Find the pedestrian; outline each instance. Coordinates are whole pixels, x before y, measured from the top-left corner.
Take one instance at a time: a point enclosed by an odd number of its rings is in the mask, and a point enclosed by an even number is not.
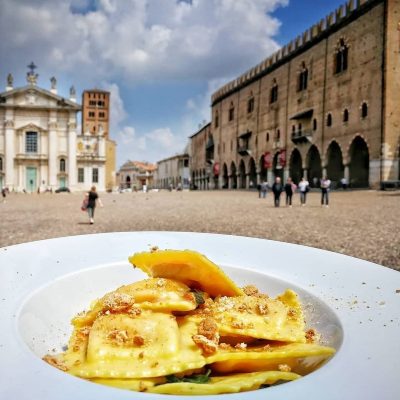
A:
[[[266,198],[267,193],[268,189],[268,183],[265,181],[263,181],[260,185],[260,196],[258,197],[265,198]]]
[[[283,190],[283,186],[281,182],[281,178],[276,176],[275,181],[272,187],[272,190],[274,194],[274,203],[275,207],[279,207],[280,205],[280,197]]]
[[[307,194],[309,191],[309,182],[303,177],[299,183],[298,186],[300,194],[301,205],[304,206],[306,205],[306,200]]]
[[[320,187],[321,185],[321,206],[324,206],[329,207],[329,193],[331,182],[327,177],[323,177],[321,180]]]
[[[344,177],[343,177],[340,182],[341,182],[342,189],[345,190],[346,190],[348,186],[347,179]]]
[[[286,206],[292,207],[292,197],[295,190],[296,186],[292,181],[291,177],[288,177],[285,185],[284,188],[286,195]]]
[[[96,191],[96,187],[92,186],[90,190],[87,194],[87,210],[90,224],[94,224],[94,213],[96,206],[96,202],[97,204],[97,201],[101,208],[103,205]]]
[[[7,189],[4,187],[3,187],[1,192],[2,194],[3,199],[3,203],[6,203],[6,195]]]

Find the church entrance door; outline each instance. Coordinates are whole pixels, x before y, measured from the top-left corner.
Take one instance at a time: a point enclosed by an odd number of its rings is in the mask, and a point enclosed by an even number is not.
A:
[[[28,192],[32,192],[36,191],[37,187],[37,169],[33,167],[27,167],[26,170],[26,189]]]
[[[60,177],[59,180],[59,187],[62,188],[66,187],[66,178],[64,177]]]

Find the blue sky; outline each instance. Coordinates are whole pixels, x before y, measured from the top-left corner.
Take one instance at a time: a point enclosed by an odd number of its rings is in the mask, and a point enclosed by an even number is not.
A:
[[[183,150],[189,136],[197,130],[200,123],[210,119],[210,96],[220,86],[256,64],[341,5],[345,1],[277,0],[194,0],[188,1],[160,0],[0,0],[0,75],[5,85],[7,73],[13,73],[15,87],[25,85],[26,65],[32,61],[38,65],[39,85],[49,89],[51,76],[57,77],[59,94],[66,96],[71,85],[76,87],[79,100],[83,90],[97,87],[111,91],[112,101],[110,135],[117,143],[117,167],[128,159],[154,162]]]

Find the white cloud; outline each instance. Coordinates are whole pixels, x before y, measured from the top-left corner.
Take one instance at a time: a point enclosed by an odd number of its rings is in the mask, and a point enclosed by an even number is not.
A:
[[[135,139],[135,131],[134,127],[126,126],[119,131],[118,135],[120,140],[119,142],[125,145],[128,144],[133,143]]]
[[[95,2],[87,0],[38,0],[34,1],[26,0],[12,1],[0,1],[0,34],[5,39],[0,42],[0,51],[4,68],[8,69],[22,58],[25,66],[26,59],[40,60],[42,69],[66,71],[80,82],[90,79],[103,80],[122,76],[132,83],[158,79],[215,79],[227,74],[234,75],[259,61],[277,48],[277,44],[271,39],[279,27],[279,22],[267,14],[279,5],[286,4],[289,0],[197,0],[190,3],[173,0],[132,0],[128,1],[100,0]]]
[[[110,92],[110,130],[111,134],[118,131],[121,124],[126,119],[128,115],[125,109],[123,100],[120,95],[120,90],[118,84],[114,83],[105,82],[102,84],[102,88]]]

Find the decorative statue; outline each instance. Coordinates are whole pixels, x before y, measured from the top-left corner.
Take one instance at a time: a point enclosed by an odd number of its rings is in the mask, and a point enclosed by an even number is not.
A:
[[[13,76],[10,72],[7,77],[7,86],[12,87],[13,85]]]
[[[75,97],[76,93],[74,86],[71,86],[70,89],[70,97]]]
[[[27,66],[30,70],[27,74],[27,82],[31,85],[36,85],[38,76],[39,75],[34,72],[37,67],[32,61],[31,64]]]
[[[55,77],[54,76],[50,79],[51,85],[51,89],[56,89],[57,81]]]

